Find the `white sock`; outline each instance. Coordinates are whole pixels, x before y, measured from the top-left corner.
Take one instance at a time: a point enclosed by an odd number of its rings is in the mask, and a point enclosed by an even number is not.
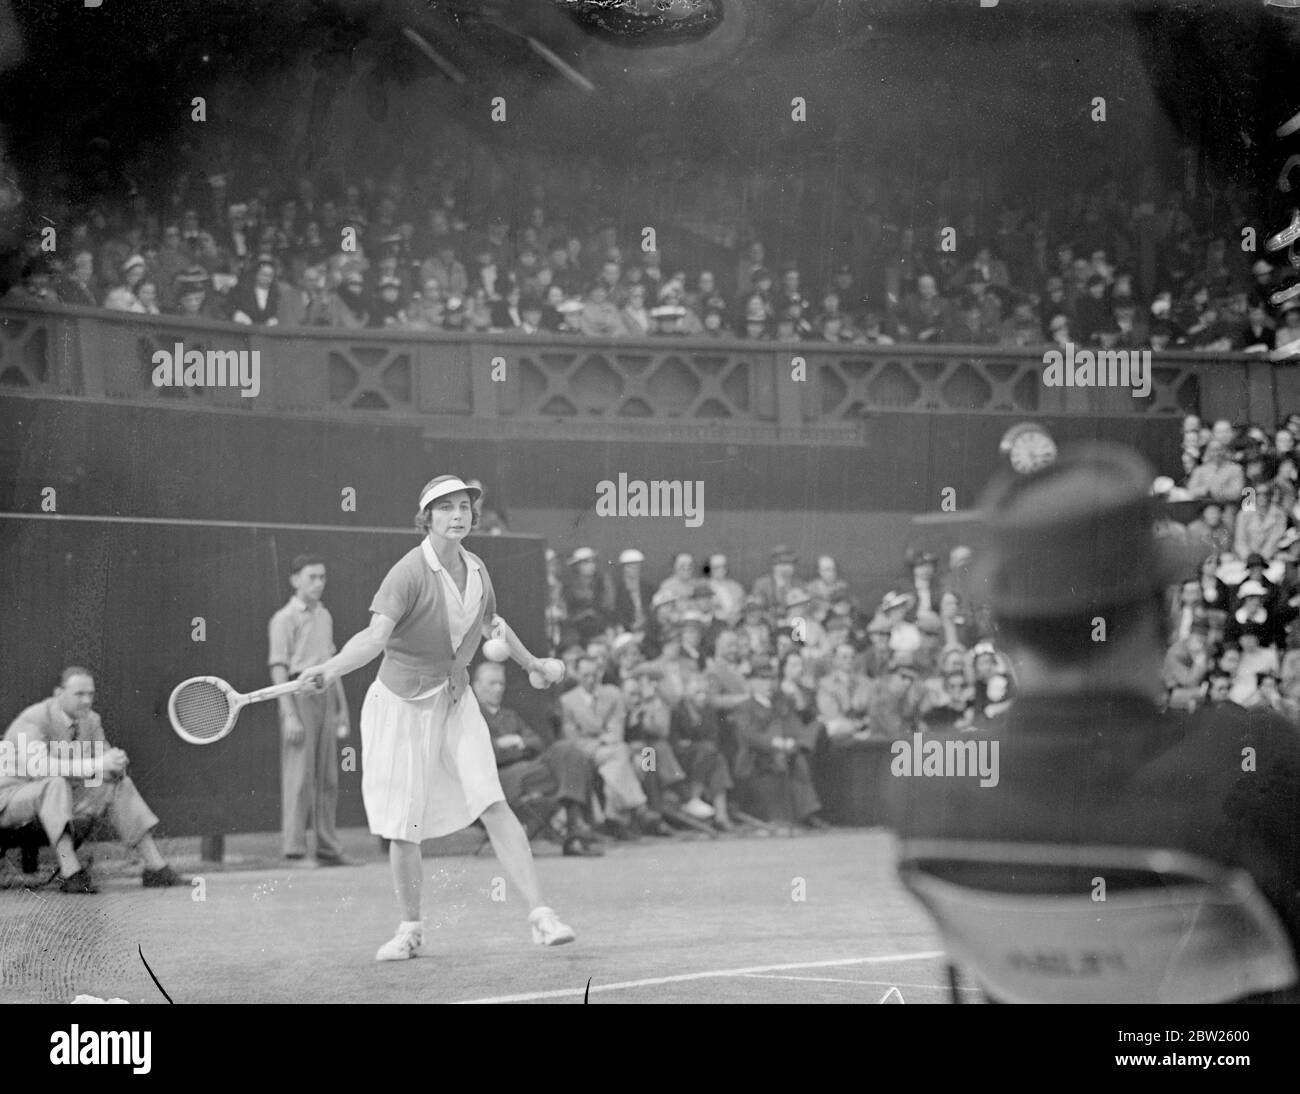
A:
[[[401,921],[399,924],[399,932],[412,932],[421,930],[423,925],[422,921],[419,920],[415,921]]]

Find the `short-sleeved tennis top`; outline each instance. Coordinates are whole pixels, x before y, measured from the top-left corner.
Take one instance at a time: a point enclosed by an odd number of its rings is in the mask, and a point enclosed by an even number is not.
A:
[[[395,621],[379,673],[379,680],[399,697],[411,699],[428,697],[455,676],[468,678],[465,669],[478,644],[484,621],[496,615],[495,593],[485,566],[475,554],[460,548],[469,575],[463,596],[425,539],[397,562],[387,574],[370,606],[371,612],[381,614]],[[464,685],[458,678],[453,691]]]

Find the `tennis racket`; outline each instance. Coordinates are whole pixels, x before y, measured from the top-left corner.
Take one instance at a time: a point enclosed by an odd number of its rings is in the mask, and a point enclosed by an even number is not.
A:
[[[233,730],[240,712],[244,706],[308,690],[315,690],[312,681],[291,681],[267,687],[245,694],[239,693],[225,681],[215,676],[200,676],[185,680],[172,691],[168,704],[168,713],[173,730],[186,742],[199,745],[215,743],[228,735]]]

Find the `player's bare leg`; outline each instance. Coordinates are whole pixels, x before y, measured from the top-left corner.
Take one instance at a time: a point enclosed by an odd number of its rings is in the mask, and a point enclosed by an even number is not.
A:
[[[410,922],[419,921],[421,913],[422,865],[419,843],[394,839],[390,841],[389,854],[398,903],[404,920]]]
[[[422,862],[419,843],[394,839],[389,842],[389,854],[396,894],[403,919],[399,924],[395,936],[378,950],[376,958],[381,961],[405,960],[416,957],[424,939],[420,913],[422,881]]]
[[[486,809],[480,816],[492,844],[494,851],[511,881],[519,890],[529,907],[534,939],[538,943],[552,945],[573,941],[573,931],[560,922],[551,909],[543,904],[535,864],[525,831],[505,801],[498,801]]]

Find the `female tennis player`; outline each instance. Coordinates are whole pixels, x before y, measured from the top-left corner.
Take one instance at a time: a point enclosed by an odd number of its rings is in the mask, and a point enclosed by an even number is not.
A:
[[[371,623],[328,661],[301,672],[320,689],[383,654],[381,667],[366,696],[360,718],[364,760],[362,794],[371,832],[390,841],[390,860],[402,918],[395,936],[378,950],[377,960],[401,960],[416,956],[423,942],[421,915],[422,863],[419,842],[457,831],[481,819],[507,875],[528,903],[534,943],[555,945],[573,941],[574,934],[541,899],[535,866],[526,834],[507,804],[499,782],[491,737],[468,681],[467,667],[485,630],[505,640],[516,663],[528,670],[534,686],[545,687],[543,670],[562,676],[562,663],[534,658],[497,612],[493,586],[484,563],[461,544],[475,523],[474,505],[481,492],[454,475],[441,475],[423,486],[415,525],[426,537],[391,568],[371,602]]]

